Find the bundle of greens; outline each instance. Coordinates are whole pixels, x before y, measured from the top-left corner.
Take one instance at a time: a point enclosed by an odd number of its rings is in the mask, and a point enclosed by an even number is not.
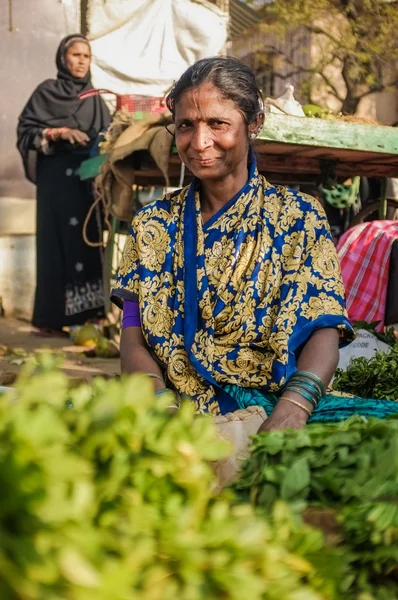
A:
[[[230,490],[218,496],[213,471],[208,463],[227,456],[230,447],[216,438],[211,419],[195,416],[190,405],[185,405],[172,418],[167,412],[168,398],[153,396],[151,381],[139,375],[119,381],[96,380],[93,384],[71,388],[66,378],[47,357],[42,357],[38,374],[33,375],[29,361],[17,387],[18,401],[6,394],[0,397],[0,598],[7,600],[231,600],[340,600],[350,580],[348,560],[339,549],[325,548],[323,533],[306,525],[285,505],[276,502],[267,520],[247,504],[236,505]]]
[[[266,514],[270,514],[274,503],[282,499],[288,502],[296,513],[301,513],[306,521],[324,530],[329,545],[341,549],[350,563],[353,578],[341,598],[348,599],[353,598],[385,600],[396,600],[398,596],[398,420],[393,418],[382,420],[353,417],[342,424],[314,424],[301,431],[288,431],[260,434],[253,439],[251,456],[244,466],[239,482],[235,486],[236,492],[244,502],[249,500]]]
[[[385,343],[390,346],[393,346],[398,343],[398,341],[394,327],[387,328],[383,331],[377,331],[377,328],[381,321],[376,321],[369,323],[365,321],[354,321],[353,326],[355,330],[360,330],[360,329],[368,331],[373,335],[379,340]]]
[[[333,389],[345,392],[364,398],[387,399],[394,400],[398,399],[398,344],[395,344],[389,353],[379,351],[370,359],[360,357],[352,359],[346,370],[337,369],[333,383]]]

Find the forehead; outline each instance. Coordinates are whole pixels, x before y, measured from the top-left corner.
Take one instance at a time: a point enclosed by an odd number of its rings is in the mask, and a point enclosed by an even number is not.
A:
[[[83,41],[82,42],[76,41],[67,48],[67,53],[86,53],[90,54],[91,52],[90,45]]]
[[[241,113],[236,104],[232,100],[224,98],[219,89],[211,83],[205,83],[196,87],[190,88],[183,93],[176,104],[175,115],[176,120],[187,119],[196,120],[206,118],[227,116],[231,118],[241,118]]]

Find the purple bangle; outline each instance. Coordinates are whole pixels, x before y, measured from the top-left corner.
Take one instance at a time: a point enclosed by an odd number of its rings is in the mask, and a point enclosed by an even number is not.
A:
[[[124,300],[123,306],[122,329],[129,327],[140,327],[141,323],[139,309],[139,303],[135,301]]]

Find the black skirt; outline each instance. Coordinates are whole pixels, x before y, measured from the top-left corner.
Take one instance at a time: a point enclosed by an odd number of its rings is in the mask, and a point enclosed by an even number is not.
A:
[[[83,224],[93,200],[91,183],[82,182],[76,173],[84,157],[69,152],[50,156],[40,156],[37,173],[37,283],[32,324],[40,328],[59,328],[69,325],[82,324],[91,319],[104,317],[104,298],[102,276],[102,249],[90,247],[83,239]],[[97,211],[90,220],[87,230],[87,238],[92,242],[101,240],[101,222]]]

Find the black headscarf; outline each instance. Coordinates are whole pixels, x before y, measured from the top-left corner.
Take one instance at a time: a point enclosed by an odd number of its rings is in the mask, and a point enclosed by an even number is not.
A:
[[[74,78],[66,67],[66,52],[71,45],[76,42],[90,43],[82,34],[72,34],[62,40],[56,53],[57,79],[49,79],[40,84],[33,93],[20,115],[17,130],[17,146],[23,160],[26,177],[35,184],[36,177],[37,153],[41,146],[41,133],[44,128],[68,127],[84,131],[93,142],[100,131],[107,127],[110,122],[110,114],[102,98],[97,96],[82,100],[78,99],[78,94],[92,88],[90,71],[84,78]]]

